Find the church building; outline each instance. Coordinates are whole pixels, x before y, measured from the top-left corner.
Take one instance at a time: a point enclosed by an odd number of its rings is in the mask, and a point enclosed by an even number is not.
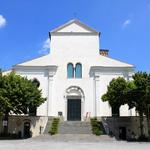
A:
[[[134,66],[130,64],[110,58],[107,50],[100,48],[100,37],[101,33],[89,27],[78,20],[71,20],[63,25],[49,32],[50,44],[50,53],[41,57],[37,58],[18,64],[13,67],[18,75],[27,77],[28,79],[32,79],[36,78],[40,83],[40,89],[42,89],[43,97],[47,97],[47,101],[38,108],[36,114],[38,116],[46,116],[53,117],[62,116],[63,120],[68,121],[76,121],[74,120],[82,121],[89,117],[95,117],[112,116],[112,109],[107,102],[103,102],[100,97],[107,91],[107,87],[110,81],[114,78],[120,77],[124,77],[126,80],[130,80],[134,72]],[[128,110],[128,106],[125,105],[120,107],[120,116],[135,116],[135,110]]]

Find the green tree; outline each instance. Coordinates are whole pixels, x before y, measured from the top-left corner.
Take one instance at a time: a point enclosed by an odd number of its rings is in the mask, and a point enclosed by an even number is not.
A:
[[[125,79],[121,77],[120,77],[116,79],[113,79],[110,83],[107,88],[108,88],[107,93],[102,96],[102,100],[104,101],[108,101],[110,105],[112,108],[112,112],[116,112],[119,116],[119,110],[120,106],[125,104],[126,102],[124,96],[124,92],[127,88],[127,83]]]
[[[118,109],[121,105],[128,104],[129,108],[130,109],[135,107],[135,108],[139,115],[140,119],[140,123],[141,137],[144,137],[144,133],[143,128],[144,128],[143,124],[144,118],[144,114],[147,118],[147,122],[149,133],[150,135],[150,129],[149,125],[150,119],[150,74],[149,74],[145,72],[137,72],[137,73],[133,75],[133,80],[131,81],[126,81],[125,79],[121,78],[113,79],[109,84],[107,93],[102,96],[102,100],[104,101],[108,101],[111,107],[114,108]]]
[[[149,137],[150,135],[150,73],[149,75],[147,84],[146,93],[146,98],[147,108],[145,114],[147,117],[147,122]]]
[[[146,115],[147,119],[148,127],[149,125],[149,113],[150,97],[150,75],[145,72],[137,72],[134,76],[133,74],[133,79],[132,83],[135,85],[131,87],[127,90],[126,94],[125,98],[126,96],[127,103],[131,109],[132,108],[135,107],[137,112],[138,112],[140,119],[140,123],[141,137],[145,136],[144,135],[143,127],[144,129],[143,123],[144,119],[144,115]]]
[[[42,91],[38,89],[38,86],[33,81],[15,74],[15,72],[10,72],[12,73],[3,76],[2,74],[0,77],[0,102],[2,102],[1,105],[1,113],[6,117],[3,119],[8,120],[8,115],[12,113],[15,114],[28,114],[28,109],[36,108],[40,106],[41,104],[45,102],[46,98],[43,98],[42,95]]]
[[[5,104],[5,102],[2,96],[2,88],[3,82],[2,73],[0,69],[0,115],[1,117]]]

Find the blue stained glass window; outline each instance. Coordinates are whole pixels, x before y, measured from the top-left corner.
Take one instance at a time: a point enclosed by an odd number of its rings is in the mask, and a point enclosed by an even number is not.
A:
[[[74,70],[72,62],[71,64],[70,62],[67,66],[67,77],[69,78],[73,78],[74,76]]]
[[[76,64],[75,73],[75,77],[78,78],[82,78],[82,65],[79,63]]]

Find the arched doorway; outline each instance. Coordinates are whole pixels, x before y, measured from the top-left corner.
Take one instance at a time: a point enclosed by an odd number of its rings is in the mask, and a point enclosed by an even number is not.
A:
[[[26,138],[30,138],[31,136],[30,127],[30,123],[31,122],[28,121],[24,122],[24,126],[23,137]]]
[[[79,121],[83,120],[84,104],[84,95],[83,91],[80,87],[74,86],[70,86],[72,87],[67,88],[65,97],[66,99],[66,120],[69,121]]]

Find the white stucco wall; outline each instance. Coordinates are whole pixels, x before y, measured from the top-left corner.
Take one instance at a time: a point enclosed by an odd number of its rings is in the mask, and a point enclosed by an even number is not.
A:
[[[96,82],[96,86],[97,92],[96,91],[97,99],[96,97],[97,103],[97,116],[110,116],[112,115],[111,111],[111,107],[109,106],[108,102],[103,102],[101,98],[103,94],[105,94],[107,91],[107,87],[112,79],[114,78],[123,77],[127,80],[129,79],[129,75],[130,75],[128,71],[120,68],[111,69],[113,68],[106,69],[105,67],[105,69],[101,68],[100,70],[96,71],[95,75],[97,78]],[[129,116],[134,114],[129,110],[127,105],[123,105],[122,107],[121,105],[120,112],[120,116]]]
[[[37,78],[40,82],[40,87],[42,90],[44,97],[47,97],[47,101],[38,108],[38,115],[45,116],[58,116],[59,111],[63,112],[64,119],[67,120],[67,104],[66,89],[73,86],[79,87],[84,93],[84,97],[82,97],[82,121],[88,111],[91,116],[111,116],[111,109],[107,102],[102,102],[101,97],[107,90],[107,86],[112,79],[121,76],[128,80],[133,72],[132,65],[127,64],[119,61],[102,56],[100,56],[99,51],[100,47],[99,40],[99,35],[91,32],[80,26],[75,25],[71,25],[60,30],[58,34],[53,32],[51,35],[50,54],[41,58],[21,64],[22,66],[16,68],[17,73],[23,76],[26,76],[30,79]],[[67,79],[67,64],[72,63],[75,67],[76,63],[82,63],[82,79]],[[127,106],[122,106],[120,109],[121,116],[127,116],[135,113],[130,113]],[[55,73],[51,74],[51,69],[47,70],[46,66],[50,66],[52,65],[57,66]],[[97,67],[96,69],[92,69],[93,65]],[[34,67],[38,65],[40,67]]]
[[[17,70],[17,74],[18,74],[22,76],[27,77],[29,79],[33,79],[35,78],[39,80],[40,84],[40,89],[42,89],[42,96],[47,98],[48,83],[47,80],[46,71],[42,69],[19,69]],[[41,105],[37,110],[37,115],[40,116],[47,116],[47,101]]]
[[[83,27],[80,26],[75,23],[72,24],[66,27],[59,30],[58,32],[87,32],[85,33],[90,32],[88,30],[83,28]]]
[[[90,57],[94,57],[98,55],[99,53],[99,36],[97,35],[91,35],[87,34],[89,35],[60,35],[62,36],[57,35],[51,36],[51,56],[55,58],[57,57],[58,61],[59,59],[61,60],[65,58],[66,59],[72,58],[72,56],[76,56],[76,58],[88,59]],[[72,59],[71,60],[72,62]]]

